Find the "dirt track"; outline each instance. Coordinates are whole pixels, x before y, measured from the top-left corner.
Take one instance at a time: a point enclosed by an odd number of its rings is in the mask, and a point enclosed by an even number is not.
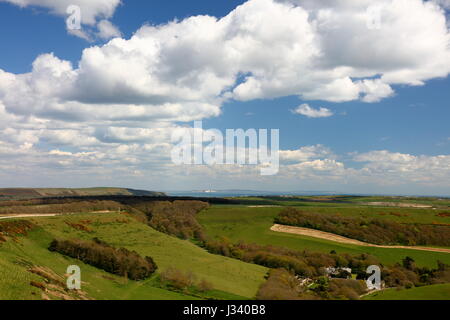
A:
[[[11,219],[20,218],[24,218],[41,217],[53,217],[59,215],[57,214],[21,214],[17,215],[12,215],[4,216],[0,216],[0,220]]]
[[[450,253],[450,249],[439,248],[411,246],[386,246],[378,245],[367,243],[353,239],[348,238],[334,234],[312,229],[297,227],[281,225],[275,224],[270,230],[277,232],[287,233],[308,236],[323,239],[340,243],[357,245],[362,246],[382,248],[397,249],[405,249],[427,251],[433,252],[437,252]]]
[[[4,215],[0,215],[0,220],[12,219],[19,218],[25,218],[44,217],[52,217],[66,215],[73,215],[78,213],[57,213],[59,214],[51,213],[46,213],[48,214],[42,213],[44,214],[18,214]],[[97,211],[89,212],[93,214],[107,213],[114,212],[112,211],[105,210],[101,211]]]

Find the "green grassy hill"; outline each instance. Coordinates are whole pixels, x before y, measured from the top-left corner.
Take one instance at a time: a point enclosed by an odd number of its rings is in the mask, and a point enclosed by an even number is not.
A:
[[[52,197],[75,196],[164,196],[164,193],[151,191],[129,189],[125,188],[114,188],[104,187],[102,188],[12,188],[0,189],[0,198],[9,199],[28,199],[44,197]]]
[[[42,299],[42,290],[30,285],[31,281],[42,282],[43,278],[26,270],[34,267],[39,267],[57,275],[63,281],[67,266],[74,264],[81,267],[83,285],[82,289],[90,299],[192,299],[197,298],[186,294],[165,290],[159,285],[157,273],[148,280],[136,282],[113,275],[56,253],[52,253],[47,250],[49,244],[54,238],[69,239],[90,239],[97,237],[115,246],[134,250],[143,256],[152,256],[159,267],[158,274],[170,267],[192,273],[199,279],[205,279],[213,285],[214,290],[208,293],[212,298],[253,299],[267,272],[266,268],[211,254],[189,242],[178,239],[156,231],[126,215],[117,213],[103,214],[87,214],[82,214],[52,217],[26,219],[38,226],[26,236],[20,236],[15,239],[9,238],[6,242],[0,243],[0,299]],[[80,231],[68,224],[84,224],[90,231]]]
[[[450,284],[440,284],[436,285],[399,290],[393,289],[389,289],[382,291],[374,293],[365,297],[364,296],[364,300],[450,300]]]

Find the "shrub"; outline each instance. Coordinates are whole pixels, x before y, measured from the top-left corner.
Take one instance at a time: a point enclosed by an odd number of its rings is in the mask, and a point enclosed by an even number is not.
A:
[[[194,276],[191,272],[184,272],[180,270],[173,268],[168,268],[168,269],[161,273],[161,281],[179,290],[184,290],[190,287],[194,284],[195,277]]]
[[[198,289],[202,292],[207,292],[213,290],[213,285],[209,282],[203,279],[198,285]]]

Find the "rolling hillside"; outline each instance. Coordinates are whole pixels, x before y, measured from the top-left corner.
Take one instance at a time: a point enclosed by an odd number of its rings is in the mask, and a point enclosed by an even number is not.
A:
[[[0,299],[22,300],[27,299],[142,299],[146,300],[159,299],[273,299],[274,292],[279,299],[359,299],[391,299],[432,297],[443,292],[443,298],[449,299],[448,291],[450,255],[447,248],[429,247],[426,251],[411,247],[371,246],[336,241],[311,235],[274,232],[271,228],[284,206],[272,205],[248,205],[238,204],[243,199],[233,199],[228,202],[217,201],[207,204],[198,200],[160,197],[119,196],[115,199],[68,196],[40,199],[0,202],[3,213],[0,222]],[[115,275],[117,268],[101,270],[99,264],[88,265],[70,255],[48,251],[53,239],[90,242],[99,240],[116,249],[124,248],[142,257],[151,257],[158,267],[157,272],[142,281],[131,281],[126,273]],[[315,201],[296,203],[297,207],[321,217],[338,213],[344,217],[373,217],[386,221],[395,221],[405,226],[435,225],[446,226],[449,222],[449,211],[445,208],[391,208],[383,206],[368,207],[364,205],[349,203],[336,203],[326,206],[317,206],[316,199],[311,199]],[[368,264],[375,264],[384,267],[386,286],[394,289],[367,295],[356,279]],[[320,288],[323,274],[321,267],[338,266],[351,266],[353,280],[330,279]],[[69,265],[78,265],[82,271],[82,292],[65,291],[66,270]],[[293,271],[304,280],[313,282],[313,286],[294,285],[300,280],[292,275],[273,272],[277,268]],[[170,272],[189,285],[177,287],[166,281]],[[433,286],[437,283],[448,283],[443,286]],[[413,285],[415,289],[402,291]],[[274,199],[280,203],[285,199]],[[286,283],[294,286],[282,287]]]
[[[165,196],[165,194],[161,192],[138,190],[123,188],[115,188],[104,187],[100,188],[8,188],[0,189],[0,199],[29,199],[45,197],[65,197],[69,196],[73,197],[82,196]]]
[[[253,299],[259,287],[263,281],[268,269],[263,267],[220,256],[210,254],[189,241],[183,240],[161,233],[138,221],[123,213],[90,213],[53,217],[43,217],[20,220],[32,222],[36,227],[25,235],[8,237],[6,242],[0,241],[0,268],[1,272],[0,289],[0,299],[60,299],[65,298],[49,287],[47,293],[30,284],[52,282],[54,277],[65,283],[66,268],[70,265],[77,265],[81,267],[84,296],[90,299],[142,299],[146,300],[161,299],[196,299],[200,297],[189,292],[177,292],[169,290],[160,284],[159,275],[169,268],[175,268],[184,272],[190,272],[198,280],[205,280],[212,284],[213,288],[206,296],[216,299]],[[133,250],[143,256],[152,256],[159,268],[157,273],[145,281],[132,281],[106,272],[85,264],[80,261],[49,251],[48,247],[53,238],[90,240],[96,237],[115,246]],[[46,277],[30,271],[38,269],[53,275],[49,281]]]

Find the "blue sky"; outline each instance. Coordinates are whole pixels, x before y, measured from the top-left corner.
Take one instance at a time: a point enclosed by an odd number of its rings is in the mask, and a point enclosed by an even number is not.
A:
[[[81,39],[68,35],[65,26],[65,20],[55,15],[49,15],[47,9],[37,7],[29,8],[21,8],[9,3],[0,3],[0,37],[9,48],[0,52],[0,68],[13,72],[30,72],[32,62],[39,54],[53,52],[59,57],[77,63],[81,56],[82,50],[92,44]],[[194,0],[188,2],[180,0],[171,0],[167,1],[159,0],[146,1],[136,0],[128,0],[119,7],[111,20],[119,26],[125,37],[129,37],[144,24],[162,24],[177,19],[182,19],[194,15],[201,15],[205,14],[220,17],[225,15],[244,1],[237,1],[233,0],[221,1]]]
[[[388,93],[377,87],[375,101],[365,101],[366,89],[360,89],[359,98],[348,95],[341,99],[332,99],[327,91],[318,94],[307,85],[300,84],[295,88],[290,87],[291,80],[274,89],[285,71],[273,70],[279,64],[288,71],[290,65],[282,65],[292,57],[273,51],[262,66],[249,66],[255,76],[261,68],[267,73],[259,79],[263,92],[241,94],[235,90],[234,97],[219,102],[209,93],[198,102],[217,105],[220,115],[212,109],[198,111],[198,115],[190,118],[151,118],[131,124],[122,118],[115,122],[102,118],[107,112],[91,118],[79,116],[77,121],[66,107],[59,106],[58,112],[67,113],[68,122],[54,117],[55,110],[45,110],[45,104],[34,112],[1,90],[8,91],[0,76],[0,103],[4,103],[6,116],[16,119],[0,122],[0,140],[5,148],[24,148],[26,155],[3,156],[5,163],[27,158],[22,165],[0,165],[0,186],[62,186],[61,176],[71,177],[72,186],[111,185],[171,190],[178,189],[204,189],[213,181],[217,188],[260,189],[262,178],[251,172],[233,174],[247,177],[241,181],[222,168],[197,168],[190,170],[167,167],[168,158],[163,159],[161,145],[168,142],[126,137],[109,145],[99,137],[100,132],[118,131],[168,129],[192,124],[193,120],[204,120],[204,129],[215,128],[223,131],[229,128],[280,128],[280,146],[283,151],[298,151],[298,166],[286,169],[285,175],[264,179],[263,190],[334,190],[340,192],[356,192],[432,194],[450,195],[450,184],[445,178],[450,176],[450,125],[450,100],[449,57],[448,31],[437,26],[418,36],[411,28],[405,30],[409,42],[417,42],[417,54],[413,45],[402,67],[402,52],[384,56],[380,50],[376,67],[369,66],[374,62],[363,48],[356,46],[352,52],[361,63],[348,73],[354,84],[360,86],[356,74],[370,70],[362,79],[381,79]],[[125,42],[145,25],[166,27],[167,23],[177,19],[181,24],[184,19],[198,15],[225,17],[244,1],[183,1],[179,0],[151,1],[125,0],[108,16],[94,8],[95,24],[83,24],[83,29],[90,33],[91,41],[70,34],[65,25],[65,17],[47,1],[29,0],[29,5],[21,8],[7,0],[0,2],[0,38],[2,42],[0,53],[0,70],[15,75],[34,73],[32,64],[40,55],[52,53],[57,62],[43,58],[43,65],[69,61],[76,73],[84,50],[95,47],[102,48],[111,40],[94,35],[101,19],[107,20],[119,30]],[[283,6],[306,11],[311,21],[323,9],[331,10],[337,22],[348,9],[337,6],[317,8],[307,0],[274,2],[277,7]],[[419,0],[414,0],[415,6],[410,8],[412,19],[424,20],[439,17],[444,18],[445,1],[438,2],[434,8]],[[341,48],[316,30],[316,37],[321,37],[320,51],[330,46],[328,65],[340,59]],[[312,118],[292,111],[304,103],[313,109],[326,108],[334,114],[328,117]],[[312,65],[292,64],[292,70],[299,69],[296,78],[305,76],[317,87],[323,84],[314,77],[308,78],[314,71]],[[77,92],[71,101],[89,104],[86,108],[96,105],[91,98],[103,89],[89,86],[85,97]],[[259,3],[240,12],[242,22],[255,11],[272,4],[273,0],[252,0]],[[278,20],[274,14],[274,20],[267,22],[266,34],[276,29],[296,20]],[[373,31],[359,34],[345,24],[339,32],[351,40]],[[140,147],[154,145],[151,157],[159,158],[144,162]],[[401,11],[390,7],[392,0],[380,0],[391,14],[402,20]],[[125,148],[136,158],[132,161],[111,155]],[[101,107],[108,109],[108,104],[123,103],[118,97],[108,97],[107,102],[101,102]],[[150,108],[157,107],[147,94],[142,105]],[[122,65],[114,75],[133,76]],[[38,93],[29,100],[50,99],[47,93]],[[303,156],[307,147],[315,147],[315,154],[308,157]],[[199,30],[208,30],[209,24],[199,19]],[[189,42],[189,35],[183,35],[185,47],[201,42]],[[324,171],[321,164],[327,160],[335,162]],[[25,168],[28,160],[30,166],[43,173],[30,172]],[[79,160],[89,152],[99,154],[89,159]],[[213,59],[206,55],[201,57],[206,65]],[[435,49],[443,40],[447,39],[439,53]],[[377,38],[382,46],[389,35]],[[218,69],[221,62],[218,58],[211,66]],[[92,138],[92,143],[73,143],[78,138],[86,142]],[[433,59],[442,59],[442,63],[437,66],[432,63]],[[180,99],[181,108],[187,108],[185,99]],[[425,45],[426,40],[435,35],[436,39]],[[394,34],[390,43],[396,51]],[[415,81],[423,81],[421,86],[411,85]],[[234,88],[244,81],[235,79]],[[246,29],[253,38],[261,35],[255,31],[255,35]],[[294,35],[288,40],[295,44],[297,40]],[[159,39],[161,47],[169,40]],[[106,170],[97,177],[91,173]],[[109,159],[102,166],[98,159]],[[326,156],[319,148],[328,149]],[[356,6],[350,10],[364,10]],[[391,28],[402,28],[397,23]],[[305,166],[313,171],[304,172]],[[269,73],[273,78],[266,82]],[[88,76],[98,75],[98,70]],[[105,174],[113,177],[105,180]],[[427,175],[437,178],[426,179]]]

